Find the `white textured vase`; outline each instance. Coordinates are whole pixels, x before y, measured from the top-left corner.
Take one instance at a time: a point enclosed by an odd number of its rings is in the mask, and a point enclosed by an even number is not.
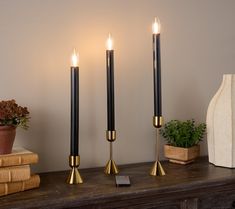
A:
[[[219,89],[212,99],[209,105],[207,113],[207,134],[208,148],[209,162],[210,162],[217,166],[221,166],[225,167],[234,168],[235,166],[235,74],[227,74],[223,76],[223,80],[221,85]]]

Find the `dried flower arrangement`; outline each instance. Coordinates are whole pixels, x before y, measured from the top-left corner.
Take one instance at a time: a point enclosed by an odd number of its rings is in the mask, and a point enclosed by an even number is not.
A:
[[[29,116],[29,112],[27,108],[28,107],[22,107],[18,105],[15,101],[16,100],[9,100],[7,101],[1,101],[0,104],[0,126],[11,126],[20,127],[24,129],[26,129],[28,128]]]

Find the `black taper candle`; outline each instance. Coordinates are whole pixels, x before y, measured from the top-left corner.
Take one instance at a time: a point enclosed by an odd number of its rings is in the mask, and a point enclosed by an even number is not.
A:
[[[72,66],[71,69],[71,145],[71,151],[70,155],[73,156],[78,156],[79,154],[79,67],[77,66]],[[76,56],[75,54],[72,56]],[[74,58],[77,59],[77,57]]]
[[[106,59],[107,77],[107,130],[112,131],[116,130],[115,129],[115,115],[114,96],[114,50],[106,50]]]
[[[162,102],[161,85],[161,65],[160,46],[160,33],[153,33],[153,68],[154,86],[154,116],[162,116]]]

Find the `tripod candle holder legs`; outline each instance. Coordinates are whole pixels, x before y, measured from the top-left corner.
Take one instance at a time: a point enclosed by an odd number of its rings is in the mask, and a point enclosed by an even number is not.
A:
[[[106,165],[104,170],[105,174],[110,175],[114,175],[119,173],[118,167],[117,166],[114,160],[113,159],[113,142],[115,141],[116,137],[116,131],[106,131],[106,138],[108,142],[109,140],[110,146],[110,158]]]
[[[69,163],[72,170],[71,170],[68,178],[67,181],[68,184],[79,184],[83,183],[82,177],[81,177],[79,172],[78,169],[78,168],[80,164],[80,156],[69,156]]]

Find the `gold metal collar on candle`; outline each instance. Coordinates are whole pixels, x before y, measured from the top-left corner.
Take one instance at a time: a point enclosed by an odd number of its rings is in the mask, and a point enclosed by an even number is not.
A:
[[[153,119],[153,125],[157,128],[158,128],[162,127],[163,123],[163,117],[161,116],[154,116]]]
[[[111,142],[115,141],[116,137],[116,131],[111,131],[107,130],[106,133],[106,139],[110,142]]]
[[[80,156],[69,156],[69,163],[70,167],[78,167],[80,164]]]

